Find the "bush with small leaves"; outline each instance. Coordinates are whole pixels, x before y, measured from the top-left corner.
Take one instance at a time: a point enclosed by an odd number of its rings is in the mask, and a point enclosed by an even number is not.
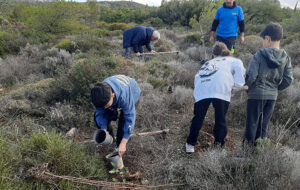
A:
[[[170,51],[172,50],[172,46],[167,40],[161,39],[159,40],[153,44],[153,46],[155,50],[155,51],[160,52],[165,52]]]
[[[245,39],[244,43],[239,47],[241,48],[237,51],[241,51],[245,53],[247,52],[252,54],[253,56],[261,47],[262,49],[262,38],[259,36],[253,35],[249,35],[251,36],[246,36]]]
[[[165,26],[164,25],[163,20],[157,17],[153,17],[149,18],[146,22],[149,23],[150,26],[155,27],[157,28]]]
[[[285,49],[290,57],[291,57],[291,61],[293,66],[298,66],[299,68],[300,64],[300,58],[299,54],[300,50],[300,41],[293,41],[293,42],[283,47],[283,49]]]
[[[0,133],[0,144],[2,148],[0,150],[1,155],[0,159],[1,177],[8,177],[0,181],[0,186],[9,189],[27,189],[30,187],[38,187],[44,189],[51,189],[58,185],[63,189],[71,189],[78,188],[93,189],[79,184],[67,183],[63,181],[58,181],[54,184],[45,182],[32,178],[28,180],[27,171],[33,167],[39,166],[48,162],[48,169],[56,175],[67,176],[81,177],[96,176],[96,180],[107,180],[107,174],[104,163],[97,153],[95,148],[88,151],[86,146],[75,144],[63,135],[52,131],[48,133],[48,131],[40,132],[36,124],[31,123],[31,128],[34,132],[30,133],[28,130],[26,134],[17,128],[9,127],[11,130],[15,130],[18,135],[9,134],[8,126],[2,126]],[[17,180],[12,176],[18,176],[18,180]]]
[[[66,40],[63,40],[56,45],[55,47],[59,49],[63,49],[71,53],[74,53],[76,51],[77,47],[77,45],[73,41],[65,39]]]
[[[172,30],[163,29],[161,30],[160,31],[161,35],[161,39],[164,39],[169,40],[175,43],[178,43],[176,42],[180,41],[180,37],[178,36],[177,36],[176,32]]]
[[[189,58],[195,61],[199,61],[204,60],[210,58],[209,56],[211,51],[211,48],[209,48],[201,46],[193,46],[195,47],[191,47],[185,50],[184,53],[189,56]]]
[[[23,48],[18,56],[11,56],[1,61],[0,68],[0,83],[5,86],[11,86],[17,83],[27,83],[28,81],[33,82],[47,78],[57,76],[60,71],[65,70],[69,68],[73,62],[73,56],[69,53],[64,50],[60,51],[56,48],[47,49],[47,47],[41,46],[32,46],[28,44]],[[36,81],[31,81],[33,79]]]
[[[121,30],[123,31],[129,28],[131,28],[135,26],[133,25],[129,25],[125,23],[112,23],[108,25],[109,30]]]
[[[27,41],[20,33],[16,32],[2,32],[1,30],[0,35],[0,55],[1,57],[5,56],[9,54],[14,54],[14,55],[20,52],[20,49],[26,45]]]
[[[108,50],[112,47],[112,44],[107,41],[107,40],[103,38],[99,38],[93,35],[92,35],[82,34],[84,35],[77,36],[74,40],[78,47],[82,52],[87,52],[92,49],[94,49],[100,54]]]
[[[188,107],[192,104],[194,103],[193,90],[189,88],[187,88],[183,86],[176,86],[172,94],[171,95],[170,104],[171,102],[170,106],[175,108],[176,109],[185,108],[183,107]]]
[[[200,44],[201,46],[202,42],[202,36],[198,33],[192,33],[194,34],[189,34],[185,36],[184,41],[185,43],[196,44]]]

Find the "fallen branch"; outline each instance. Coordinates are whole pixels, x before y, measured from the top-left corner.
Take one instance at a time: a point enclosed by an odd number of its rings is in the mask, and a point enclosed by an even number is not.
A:
[[[36,167],[34,167],[28,170],[28,173],[30,177],[34,177],[41,180],[46,180],[60,179],[70,181],[76,183],[93,186],[100,187],[104,187],[112,189],[148,189],[167,188],[177,186],[181,186],[185,184],[168,184],[152,186],[144,185],[140,185],[131,183],[113,182],[90,180],[85,178],[81,178],[69,176],[62,176],[56,175],[48,171],[48,163],[44,164]]]
[[[169,52],[163,52],[149,53],[142,53],[139,55],[156,55],[169,54],[179,54],[179,51],[171,51]]]

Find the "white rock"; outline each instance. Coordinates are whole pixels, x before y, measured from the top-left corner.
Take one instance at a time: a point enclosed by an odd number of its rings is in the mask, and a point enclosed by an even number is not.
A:
[[[77,135],[78,134],[78,130],[75,128],[73,128],[67,132],[66,135],[66,136],[73,137]]]

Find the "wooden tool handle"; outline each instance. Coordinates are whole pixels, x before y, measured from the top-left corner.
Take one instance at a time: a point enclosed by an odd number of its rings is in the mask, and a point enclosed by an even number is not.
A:
[[[172,51],[168,52],[163,52],[149,53],[142,53],[139,55],[155,55],[168,54],[177,54],[180,52],[178,51]]]
[[[131,137],[140,136],[146,136],[160,134],[167,134],[171,131],[169,129],[165,129],[163,130],[156,131],[150,132],[146,132],[134,134],[131,135]]]

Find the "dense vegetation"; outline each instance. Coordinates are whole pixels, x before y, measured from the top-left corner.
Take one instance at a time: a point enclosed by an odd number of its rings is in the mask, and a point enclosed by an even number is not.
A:
[[[235,56],[242,59],[246,68],[253,55],[261,46],[261,40],[258,35],[262,27],[270,22],[280,22],[284,28],[284,38],[282,46],[292,58],[294,76],[295,80],[291,87],[280,94],[269,129],[270,142],[262,142],[257,149],[257,154],[251,155],[245,160],[236,160],[236,155],[247,154],[247,150],[241,148],[241,140],[245,124],[245,110],[246,94],[238,94],[233,98],[228,115],[229,141],[233,142],[226,153],[218,150],[218,157],[211,148],[203,149],[197,146],[198,152],[192,156],[186,155],[183,149],[193,111],[193,83],[194,75],[200,68],[199,62],[210,57],[211,45],[208,40],[211,23],[217,9],[223,2],[207,0],[195,0],[185,1],[174,0],[167,2],[163,1],[161,7],[133,6],[130,2],[106,3],[80,3],[60,1],[50,2],[12,1],[0,1],[0,87],[4,89],[0,96],[0,189],[94,189],[94,187],[81,185],[63,180],[42,181],[28,176],[28,169],[48,162],[50,171],[57,175],[65,175],[100,180],[113,180],[109,174],[110,166],[106,165],[104,156],[114,147],[97,147],[91,144],[81,144],[82,139],[91,138],[94,130],[93,111],[89,96],[92,85],[108,76],[116,74],[124,74],[137,79],[143,92],[137,105],[137,118],[135,132],[155,131],[170,127],[171,133],[165,140],[162,136],[138,137],[130,139],[124,161],[130,172],[138,171],[142,173],[134,182],[156,184],[176,183],[185,184],[178,189],[198,188],[203,189],[300,189],[300,124],[299,120],[300,116],[300,10],[282,9],[277,0],[240,0],[236,2],[244,8],[246,27],[245,44],[237,44]],[[180,50],[180,55],[134,58],[130,60],[123,59],[122,36],[123,30],[136,25],[143,25],[155,27],[161,32],[161,40],[152,44],[155,50],[160,51]],[[69,139],[64,134],[73,127],[77,128],[80,134],[77,139]],[[205,122],[213,124],[214,115],[210,109]],[[201,134],[199,139],[206,139]]]

